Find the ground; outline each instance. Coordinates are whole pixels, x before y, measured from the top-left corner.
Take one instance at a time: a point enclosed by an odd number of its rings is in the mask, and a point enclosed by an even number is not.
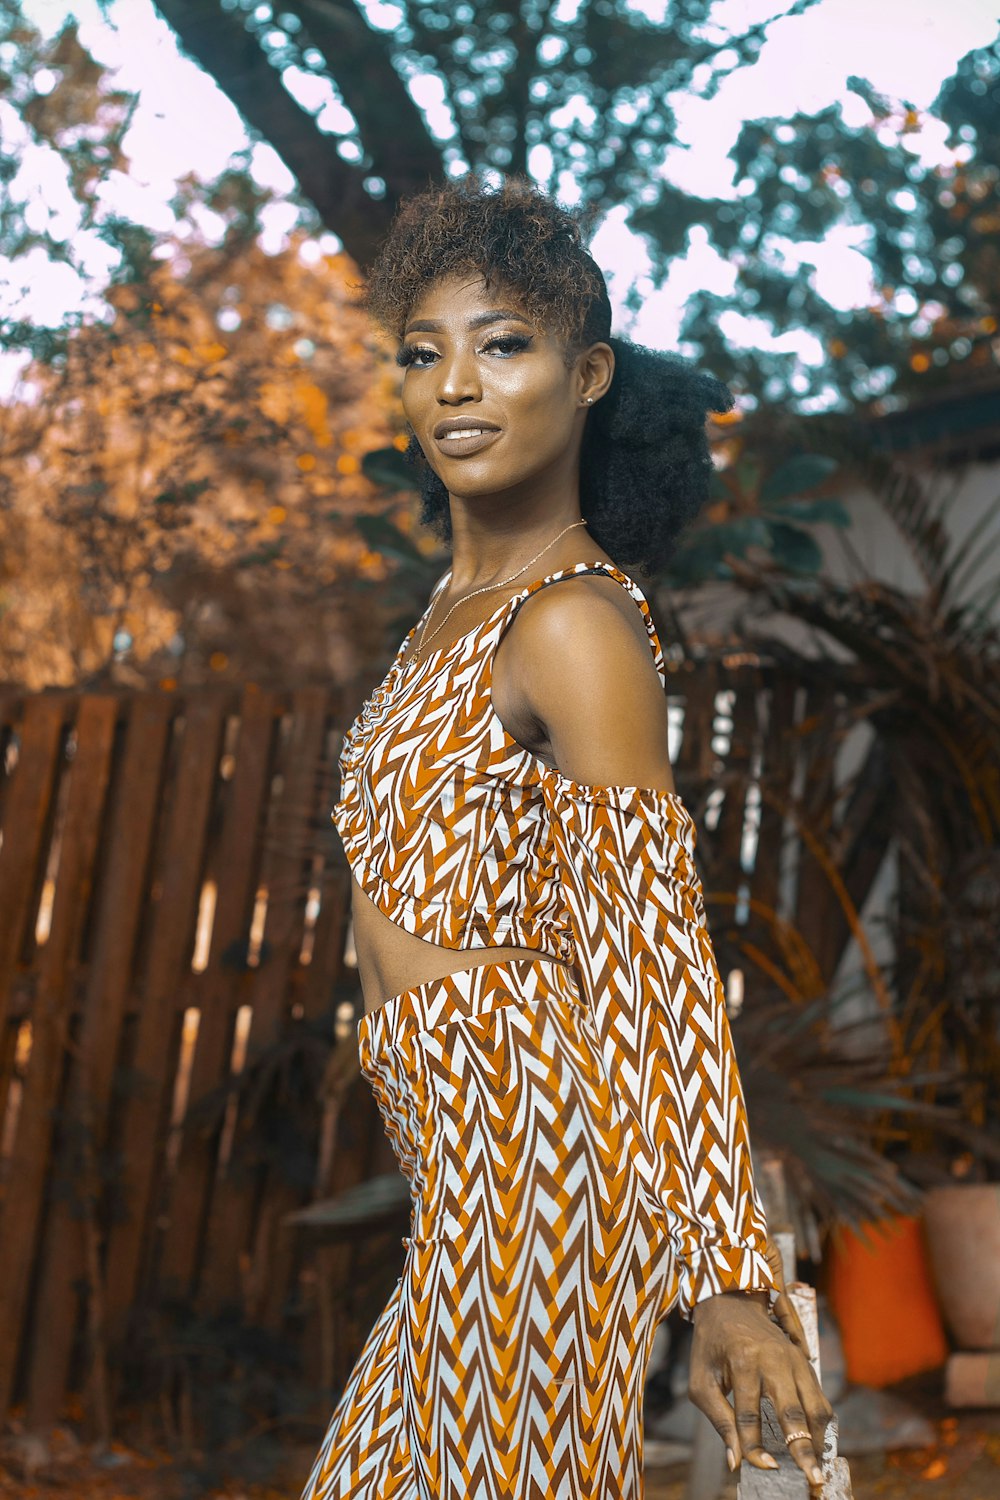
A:
[[[934,1448],[888,1455],[873,1455],[849,1460],[854,1500],[962,1500],[996,1500],[1000,1493],[1000,1412],[947,1418],[937,1423],[938,1439]],[[646,1500],[684,1500],[686,1473],[682,1468],[649,1474]],[[729,1500],[737,1493],[734,1479],[722,1494]]]
[[[51,1461],[42,1464],[40,1451],[15,1438],[0,1443],[0,1496],[12,1500],[297,1500],[311,1461],[312,1450],[289,1450],[281,1479],[266,1486],[235,1481],[222,1485],[200,1484],[192,1467],[177,1468],[167,1455],[143,1454],[118,1447],[99,1464],[64,1430],[54,1436]],[[936,1418],[937,1439],[932,1449],[851,1459],[850,1463],[855,1500],[998,1500],[1000,1494],[1000,1411]],[[646,1500],[684,1500],[685,1469],[678,1467],[648,1475]],[[736,1496],[734,1481],[725,1496]]]

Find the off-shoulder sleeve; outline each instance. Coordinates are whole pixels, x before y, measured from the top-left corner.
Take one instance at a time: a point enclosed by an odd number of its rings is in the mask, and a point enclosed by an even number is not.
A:
[[[550,819],[561,883],[573,925],[582,986],[611,1088],[619,1105],[634,1163],[675,1247],[680,1273],[679,1304],[688,1315],[702,1298],[727,1290],[776,1289],[765,1257],[766,1223],[753,1181],[745,1110],[717,966],[705,923],[704,901],[694,862],[694,824],[677,796],[653,790],[587,786],[545,769],[540,779]]]

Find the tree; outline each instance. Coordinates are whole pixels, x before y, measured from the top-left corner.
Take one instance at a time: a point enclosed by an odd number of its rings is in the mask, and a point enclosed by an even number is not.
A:
[[[771,22],[731,35],[712,21],[712,0],[670,0],[658,22],[618,0],[583,0],[567,7],[548,0],[512,0],[490,6],[434,0],[399,0],[381,7],[358,0],[288,0],[278,8],[252,0],[155,0],[182,44],[213,76],[297,175],[303,192],[360,263],[367,261],[400,197],[462,167],[530,172],[543,186],[602,210],[625,202],[662,276],[697,227],[736,270],[735,290],[725,298],[693,297],[682,332],[682,343],[754,398],[805,406],[854,403],[909,390],[920,376],[953,378],[992,362],[997,309],[995,196],[1000,125],[1000,54],[995,46],[970,53],[941,93],[935,110],[950,129],[955,165],[938,170],[923,167],[911,149],[924,119],[907,102],[883,99],[861,78],[851,84],[871,113],[863,125],[848,124],[841,105],[788,121],[765,119],[747,124],[733,152],[737,199],[698,198],[673,186],[663,164],[674,141],[674,102],[682,92],[711,98],[725,74],[754,61]],[[877,291],[870,307],[839,313],[815,290],[808,245],[839,226],[858,230]],[[824,351],[818,361],[735,345],[718,328],[722,308],[760,318],[772,333],[814,334]],[[342,106],[329,116],[306,109],[304,81]],[[799,16],[817,0],[796,0],[775,13]]]
[[[427,585],[429,542],[414,543],[405,500],[390,514],[357,462],[400,436],[393,389],[353,301],[351,263],[319,256],[318,217],[302,199],[302,228],[277,257],[264,254],[258,237],[265,200],[238,159],[219,182],[180,185],[171,233],[155,235],[108,207],[108,179],[128,170],[125,142],[135,103],[84,50],[72,23],[46,44],[23,19],[17,0],[0,0],[0,80],[11,108],[0,119],[0,178],[12,184],[28,147],[42,147],[62,162],[71,216],[39,218],[11,191],[0,205],[0,253],[28,278],[37,257],[75,267],[95,239],[107,249],[106,296],[58,329],[8,317],[3,339],[37,356],[22,395],[0,412],[5,431],[0,470],[0,590],[6,675],[33,684],[76,681],[106,672],[144,680],[194,680],[217,671],[284,679],[284,642],[296,640],[305,676],[369,670],[382,651],[381,621],[393,638]],[[692,298],[684,344],[770,410],[836,399],[843,408],[873,395],[896,400],[923,384],[995,368],[998,274],[996,193],[1000,147],[1000,50],[984,47],[964,59],[935,105],[954,149],[954,165],[928,171],[910,149],[922,119],[854,81],[871,117],[851,125],[839,107],[812,118],[748,123],[734,151],[742,197],[734,203],[682,195],[659,170],[673,135],[671,100],[681,88],[710,93],[725,70],[749,61],[765,33],[749,31],[728,55],[709,23],[709,0],[676,0],[660,24],[609,0],[493,7],[398,4],[403,23],[388,32],[351,0],[295,0],[275,20],[261,4],[166,0],[185,36],[293,161],[327,223],[372,244],[397,195],[463,163],[522,168],[600,208],[623,196],[664,272],[698,223],[738,273],[727,308],[757,313],[774,331],[810,330],[824,345],[820,365],[726,342],[717,298]],[[840,315],[780,256],[846,223],[864,233],[880,297],[873,308]],[[804,560],[802,539],[730,485],[713,512]],[[351,104],[333,117],[340,136],[292,98],[305,77]],[[357,591],[392,577],[395,586],[345,635],[341,628]],[[452,113],[452,136],[435,135],[415,98],[434,85]],[[698,543],[715,558],[724,537]]]
[[[10,297],[18,287],[30,283],[41,261],[81,271],[81,243],[103,241],[109,253],[108,280],[124,279],[147,263],[151,238],[107,211],[100,194],[111,174],[128,169],[123,144],[134,110],[136,98],[112,86],[99,65],[80,44],[75,25],[70,24],[48,45],[24,17],[18,0],[0,0],[0,91],[10,107],[0,126],[0,255],[7,261],[4,290]],[[57,192],[63,212],[55,220],[47,203],[26,203],[15,187],[24,158],[33,150],[61,166],[65,192]],[[16,318],[9,309],[0,326],[5,350],[23,346],[45,360],[53,357],[62,340],[50,326]]]
[[[356,515],[384,507],[384,499],[360,471],[364,451],[392,440],[395,431],[394,380],[356,304],[356,270],[346,256],[323,256],[315,241],[298,231],[278,254],[265,254],[257,232],[266,197],[236,168],[211,185],[182,182],[172,205],[177,228],[161,237],[115,222],[111,231],[126,251],[101,308],[60,331],[27,330],[41,346],[15,398],[0,408],[0,677],[32,687],[103,679],[191,683],[224,675],[263,682],[350,680],[381,649],[380,608],[359,611],[355,580],[379,583],[391,570],[357,529]],[[48,46],[27,27],[18,31],[21,63],[55,78],[41,108],[25,110],[32,126],[59,152],[82,215],[100,227],[95,208],[107,171],[127,169],[120,138],[132,102],[109,85],[70,27]],[[12,210],[6,225],[8,254],[37,236]]]
[[[771,118],[746,124],[732,153],[741,199],[739,211],[719,200],[704,205],[702,220],[715,246],[737,270],[735,293],[725,298],[702,292],[690,300],[683,333],[710,362],[725,363],[745,386],[771,401],[806,401],[831,388],[849,402],[892,394],[896,399],[957,378],[974,378],[997,368],[1000,345],[996,339],[1000,306],[1000,42],[966,55],[935,101],[933,115],[947,126],[954,159],[948,166],[928,167],[917,158],[913,141],[928,121],[909,105],[884,98],[862,79],[851,79],[852,92],[870,111],[864,124],[848,125],[841,105],[787,121]],[[790,270],[786,258],[790,246],[810,266],[809,245],[845,227],[858,232],[877,290],[869,308],[835,313],[803,273]],[[805,329],[819,334],[825,356],[813,366],[735,349],[719,330],[719,315],[730,307],[764,319],[773,334]],[[669,203],[664,199],[634,217],[663,255],[669,231]]]
[[[357,0],[290,0],[279,7],[250,0],[155,0],[186,51],[208,71],[297,176],[303,191],[360,265],[369,259],[399,199],[463,165],[531,173],[550,189],[574,184],[585,201],[605,209],[625,196],[650,194],[673,135],[672,95],[684,90],[711,98],[724,75],[756,58],[770,22],[734,34],[708,23],[714,0],[672,0],[662,24],[614,0],[584,0],[568,7],[551,0],[508,0],[486,6],[461,0],[404,0],[377,8]],[[345,109],[331,130],[293,95],[303,94],[302,79],[321,80]],[[416,78],[428,79],[449,124],[435,128],[414,101]],[[776,1],[776,15],[799,15],[819,0]]]
[[[343,265],[302,263],[302,238],[277,257],[245,245],[235,255],[188,244],[190,270],[162,265],[144,282],[113,289],[114,320],[78,331],[58,366],[34,369],[31,396],[6,408],[0,474],[0,545],[9,569],[0,598],[4,624],[0,676],[30,685],[87,680],[111,672],[118,680],[194,682],[223,674],[261,683],[350,677],[358,668],[357,649],[378,650],[374,619],[366,637],[344,578],[384,579],[387,569],[355,528],[353,511],[371,508],[374,491],[360,471],[364,449],[392,437],[387,394],[361,315],[352,305]]]

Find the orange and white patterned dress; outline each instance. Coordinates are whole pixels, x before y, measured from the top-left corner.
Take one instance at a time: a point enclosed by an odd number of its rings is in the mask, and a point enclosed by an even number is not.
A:
[[[645,1374],[656,1324],[676,1301],[689,1312],[700,1298],[725,1290],[774,1289],[765,1254],[765,1223],[753,1183],[744,1107],[694,859],[694,824],[677,796],[654,790],[582,785],[550,769],[510,737],[491,705],[492,655],[518,609],[536,590],[585,573],[605,573],[627,589],[641,610],[661,679],[667,676],[646,600],[632,579],[608,563],[569,567],[532,583],[473,631],[415,663],[401,660],[418,622],[344,740],[336,823],[360,886],[392,921],[428,941],[470,951],[503,944],[535,949],[539,957],[484,963],[405,990],[359,1022],[361,1062],[412,1190],[413,1217],[404,1270],[338,1402],[303,1497],[310,1500],[637,1500],[642,1494],[641,1407]]]

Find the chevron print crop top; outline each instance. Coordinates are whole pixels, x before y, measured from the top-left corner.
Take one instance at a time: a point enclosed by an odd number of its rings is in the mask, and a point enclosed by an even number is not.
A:
[[[662,654],[646,598],[632,580],[610,563],[576,564],[537,580],[502,605],[487,620],[457,640],[404,667],[400,661],[449,575],[438,581],[423,616],[403,642],[383,682],[368,699],[345,738],[340,758],[341,794],[332,814],[356,879],[373,902],[404,930],[450,949],[508,945],[539,949],[572,963],[575,945],[555,863],[543,786],[545,778],[571,785],[510,736],[491,705],[492,657],[502,635],[523,602],[536,591],[567,577],[600,572],[615,578],[630,593],[641,611],[660,678],[666,680]],[[682,823],[690,821],[677,803]]]

